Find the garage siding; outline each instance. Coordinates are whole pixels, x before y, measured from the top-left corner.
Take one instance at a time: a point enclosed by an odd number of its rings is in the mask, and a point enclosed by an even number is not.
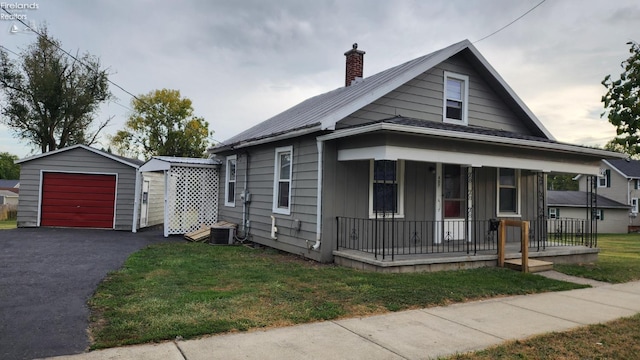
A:
[[[137,169],[120,162],[80,147],[21,162],[21,191],[18,209],[18,227],[38,227],[38,212],[40,204],[40,195],[41,177],[43,172],[56,172],[102,174],[117,174],[117,190],[115,223],[114,228],[118,230],[131,230],[133,218],[133,212],[135,192],[135,181]]]

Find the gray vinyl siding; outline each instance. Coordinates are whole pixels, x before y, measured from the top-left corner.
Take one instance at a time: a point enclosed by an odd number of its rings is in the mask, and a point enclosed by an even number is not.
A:
[[[311,136],[251,148],[237,154],[236,171],[236,198],[235,207],[224,206],[222,201],[219,212],[220,219],[241,225],[243,207],[239,196],[245,185],[245,173],[247,166],[247,152],[248,154],[248,179],[247,188],[251,195],[251,201],[248,205],[247,217],[250,222],[250,240],[267,246],[313,258],[322,261],[318,252],[308,250],[308,246],[312,246],[316,238],[317,180],[317,147],[315,137]],[[273,212],[275,148],[293,146],[290,216]],[[221,170],[220,196],[222,200],[226,190],[225,178],[227,169],[225,163]],[[276,225],[278,229],[277,240],[271,239],[271,215],[276,218]],[[219,154],[222,161],[234,153]],[[296,220],[300,221],[301,226],[298,232],[294,226]]]
[[[523,124],[523,120],[518,117],[482,77],[474,69],[462,55],[457,55],[420,75],[377,100],[357,111],[337,124],[337,128],[380,120],[396,116],[403,116],[430,121],[443,122],[443,105],[444,71],[469,76],[469,87],[468,122],[470,126],[482,127],[509,131],[526,134],[531,133]]]
[[[143,180],[147,180],[150,182],[148,198],[148,227],[159,225],[164,223],[164,196],[165,188],[164,175],[163,173],[145,172],[143,175]],[[139,203],[143,203],[141,199]]]
[[[118,174],[117,179],[116,215],[114,229],[119,230],[131,230],[133,221],[133,212],[135,192],[135,181],[137,169],[80,148],[76,148],[21,163],[21,172],[20,176],[21,184],[18,211],[18,227],[37,227],[38,211],[40,196],[41,171],[53,172],[98,173]]]
[[[627,225],[629,220],[628,214],[628,210],[624,209],[614,209],[607,208],[603,209],[604,214],[604,220],[597,221],[597,230],[599,234],[616,233],[627,233],[628,229]],[[561,216],[561,218],[587,219],[587,211],[584,207],[580,208],[564,207],[559,207]]]

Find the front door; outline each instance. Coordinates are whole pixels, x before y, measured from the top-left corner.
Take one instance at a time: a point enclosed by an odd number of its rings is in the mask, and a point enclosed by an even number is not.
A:
[[[465,169],[458,165],[443,165],[443,187],[442,185],[443,221],[442,235],[444,241],[460,240],[464,240],[465,236],[465,213],[467,209],[466,200],[467,194],[465,176]]]

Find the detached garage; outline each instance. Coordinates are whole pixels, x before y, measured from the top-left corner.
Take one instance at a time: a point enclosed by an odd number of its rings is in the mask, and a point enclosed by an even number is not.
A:
[[[69,147],[16,161],[21,167],[20,179],[21,185],[17,223],[18,227],[37,227],[42,226],[100,228],[136,231],[137,225],[136,216],[138,203],[134,200],[139,197],[140,180],[138,169],[143,162],[138,160],[120,157],[82,144]]]

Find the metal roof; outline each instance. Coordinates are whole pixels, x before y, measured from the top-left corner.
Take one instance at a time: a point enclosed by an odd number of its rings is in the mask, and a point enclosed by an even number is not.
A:
[[[221,162],[215,159],[203,158],[174,157],[166,156],[153,156],[150,160],[144,163],[139,169],[142,172],[148,172],[169,170],[173,166],[181,166],[209,168],[219,166]]]
[[[551,191],[547,191],[547,206],[556,207],[574,207],[587,208],[587,193],[583,191]],[[629,209],[630,206],[605,197],[601,195],[597,195],[597,208],[612,208]]]
[[[244,143],[306,128],[314,128],[318,130],[333,130],[337,122],[388,93],[449,58],[463,51],[467,50],[482,68],[481,72],[495,80],[497,86],[508,96],[527,118],[531,120],[531,125],[540,135],[553,140],[553,137],[521,100],[468,40],[464,40],[437,51],[383,71],[369,77],[357,80],[349,86],[338,88],[334,90],[311,98],[228,139],[210,150],[214,153]]]

